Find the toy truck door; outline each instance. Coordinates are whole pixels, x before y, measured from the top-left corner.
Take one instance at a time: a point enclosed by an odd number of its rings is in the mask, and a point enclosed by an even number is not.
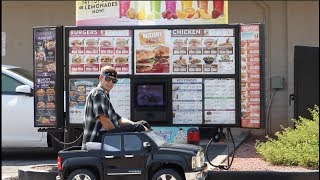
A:
[[[105,136],[104,140],[103,149],[104,157],[103,163],[104,167],[105,179],[112,180],[120,179],[125,180],[129,180],[133,179],[137,180],[141,179],[141,180],[145,178],[145,151],[142,145],[142,141],[140,138],[138,133],[130,133],[126,134],[121,134],[109,135]]]

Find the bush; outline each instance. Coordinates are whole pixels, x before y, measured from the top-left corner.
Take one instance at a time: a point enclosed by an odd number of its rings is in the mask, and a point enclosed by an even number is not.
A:
[[[257,151],[262,157],[264,159],[274,165],[302,166],[309,168],[314,168],[319,169],[319,107],[315,105],[314,109],[308,109],[311,114],[312,119],[308,119],[303,117],[299,117],[299,120],[292,119],[295,123],[295,128],[287,127],[289,128],[282,128],[282,132],[276,132],[274,139],[267,136],[267,142],[261,142],[257,141],[255,145]]]

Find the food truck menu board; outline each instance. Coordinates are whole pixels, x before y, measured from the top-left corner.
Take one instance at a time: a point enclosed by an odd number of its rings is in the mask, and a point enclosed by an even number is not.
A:
[[[236,124],[235,115],[236,115],[235,108],[235,80],[234,78],[219,78],[215,79],[204,79],[204,102],[205,124]]]
[[[261,120],[260,113],[260,97],[261,99],[260,92],[260,55],[259,48],[260,50],[259,37],[259,25],[241,25],[241,127],[252,128],[259,128],[261,123],[260,118]]]
[[[202,124],[202,78],[173,78],[172,81],[172,97],[173,117],[173,124]]]
[[[131,74],[131,58],[132,30],[83,30],[77,29],[79,30],[70,30],[68,42],[69,42],[69,75],[84,74],[99,74],[100,69],[104,66],[109,65],[113,67],[117,70],[118,74]]]
[[[135,61],[135,74],[204,74],[235,74],[235,33],[233,28],[218,28],[214,29],[175,29],[171,30],[165,29],[135,30],[134,36],[135,48],[134,63]]]
[[[57,113],[56,110],[56,95],[55,91],[56,73],[56,28],[34,28],[34,46],[33,44],[34,52],[34,64],[35,68],[34,75],[35,79],[34,83],[35,92],[34,96],[35,104],[35,122],[34,126],[37,127],[44,126],[49,127],[56,126]]]
[[[234,29],[230,28],[225,28],[221,29],[177,29],[171,30],[171,42],[170,51],[172,54],[171,58],[172,62],[172,74],[186,74],[190,73],[197,74],[235,74],[235,34]]]
[[[86,98],[90,91],[97,86],[99,82],[97,78],[77,78],[73,79],[70,79],[69,84],[69,124],[82,124],[84,119]],[[130,79],[125,79],[119,78],[118,82],[114,86],[114,87],[110,92],[110,100],[114,108],[119,115],[123,117],[130,118]]]
[[[115,84],[113,88],[110,92],[110,100],[116,112],[122,117],[129,119],[131,119],[130,113],[131,111],[130,104],[131,100],[130,91],[130,79],[126,78],[119,78],[117,83]]]

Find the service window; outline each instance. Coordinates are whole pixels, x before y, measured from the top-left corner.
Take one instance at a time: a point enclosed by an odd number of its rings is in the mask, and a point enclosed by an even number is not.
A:
[[[104,151],[115,152],[121,151],[121,136],[119,135],[113,135],[111,136],[105,136],[104,140],[103,149]]]
[[[142,146],[142,142],[140,138],[136,135],[124,135],[124,150],[127,151],[140,151]]]

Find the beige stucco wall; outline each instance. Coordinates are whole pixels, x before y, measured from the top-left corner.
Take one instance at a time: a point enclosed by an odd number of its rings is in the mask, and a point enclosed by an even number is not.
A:
[[[266,39],[265,44],[265,101],[266,113],[269,106],[271,96],[273,91],[270,88],[270,77],[275,76],[280,76],[284,78],[284,88],[279,90],[275,91],[270,108],[269,118],[266,131],[270,134],[280,130],[280,125],[287,126],[291,125],[291,119],[293,116],[293,106],[288,106],[288,98],[289,94],[293,93],[293,51],[294,45],[302,45],[319,46],[319,3],[314,1],[229,1],[229,23],[240,23],[259,22],[265,24]],[[22,66],[32,70],[32,27],[36,26],[51,25],[75,25],[75,2],[71,1],[6,1],[2,3],[2,32],[6,32],[7,37],[6,52],[6,56],[2,57],[2,63]],[[265,129],[253,131],[261,133],[265,133]]]
[[[8,64],[22,66],[28,69],[33,69],[32,53],[33,27],[37,26],[56,25],[75,25],[75,3],[71,1],[11,1],[2,1],[2,32],[6,32],[6,56],[2,57],[2,64]]]

